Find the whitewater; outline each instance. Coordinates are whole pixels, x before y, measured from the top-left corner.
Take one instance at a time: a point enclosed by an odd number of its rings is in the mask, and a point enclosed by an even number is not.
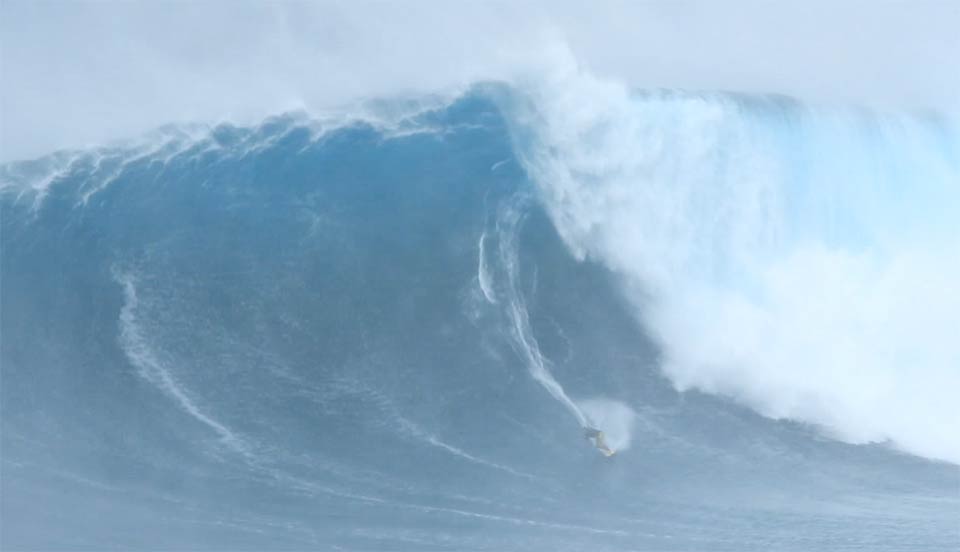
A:
[[[960,411],[955,398],[960,385],[960,126],[953,116],[806,103],[782,96],[630,88],[564,63],[535,77],[477,84],[448,98],[379,99],[375,107],[330,114],[284,113],[252,125],[170,125],[135,139],[0,165],[2,549],[699,550],[952,550],[960,544]],[[583,436],[585,427],[600,428],[617,454],[605,459]]]

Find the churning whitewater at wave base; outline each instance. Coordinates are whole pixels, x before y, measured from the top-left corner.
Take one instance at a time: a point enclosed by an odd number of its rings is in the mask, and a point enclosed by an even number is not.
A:
[[[956,546],[960,414],[951,393],[960,386],[960,347],[953,335],[960,310],[960,238],[954,223],[960,207],[960,132],[954,118],[809,105],[784,97],[628,89],[565,66],[536,81],[479,84],[455,98],[386,117],[319,121],[304,114],[280,115],[255,126],[167,127],[135,143],[63,152],[2,165],[2,546],[11,549],[128,549],[583,550],[942,550]],[[616,454],[605,458],[583,435],[595,427]]]

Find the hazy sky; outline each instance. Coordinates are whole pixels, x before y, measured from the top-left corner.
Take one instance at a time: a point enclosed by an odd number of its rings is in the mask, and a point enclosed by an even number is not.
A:
[[[365,97],[450,90],[478,79],[510,79],[548,64],[552,52],[567,48],[586,70],[639,87],[675,87],[788,93],[815,101],[871,103],[896,108],[930,107],[954,111],[960,103],[960,0],[815,2],[742,1],[608,2],[595,6],[593,2],[220,2],[58,2],[2,0],[0,18],[2,34],[0,159],[32,157],[61,147],[76,147],[138,133],[171,121],[249,120],[292,108],[317,109]]]

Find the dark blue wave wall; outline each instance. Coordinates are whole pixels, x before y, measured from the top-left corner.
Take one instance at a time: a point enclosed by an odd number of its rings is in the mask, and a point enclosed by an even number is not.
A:
[[[813,549],[944,550],[957,543],[957,467],[920,460],[877,446],[850,446],[828,440],[800,424],[770,421],[718,399],[692,392],[679,394],[659,375],[658,354],[625,306],[612,276],[596,264],[576,262],[562,244],[514,156],[507,126],[488,90],[481,88],[442,108],[426,111],[388,129],[360,123],[317,133],[303,116],[278,117],[253,128],[218,127],[198,137],[166,128],[153,144],[68,153],[3,166],[2,219],[2,544],[4,549],[298,549],[421,550],[506,549],[809,550]],[[552,376],[573,400],[617,401],[633,410],[632,447],[606,460],[584,441],[576,418],[535,379],[512,325],[519,306]]]

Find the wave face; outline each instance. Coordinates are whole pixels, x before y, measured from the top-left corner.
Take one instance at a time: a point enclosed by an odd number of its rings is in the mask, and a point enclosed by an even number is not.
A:
[[[2,544],[5,549],[377,549],[942,550],[957,545],[957,412],[945,398],[957,385],[956,282],[957,132],[943,122],[856,113],[821,113],[793,102],[725,95],[637,94],[578,77],[521,88],[484,84],[447,105],[384,121],[322,125],[298,114],[271,119],[256,127],[167,128],[137,143],[61,154],[2,167]],[[619,454],[605,459],[585,440],[581,426],[598,426]]]

